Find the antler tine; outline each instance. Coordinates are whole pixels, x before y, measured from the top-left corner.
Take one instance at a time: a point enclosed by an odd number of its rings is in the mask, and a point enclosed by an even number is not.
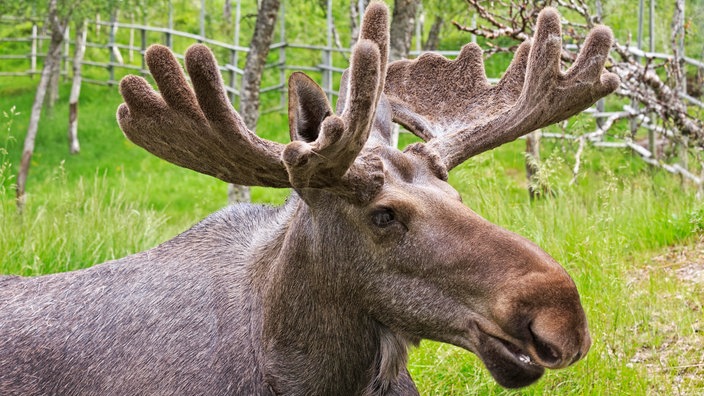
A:
[[[342,90],[346,98],[341,99],[344,108],[340,115],[326,114],[314,141],[310,142],[298,140],[287,145],[283,153],[283,159],[291,179],[291,184],[297,188],[321,188],[338,186],[355,194],[358,199],[366,201],[381,182],[369,162],[372,158],[364,158],[355,162],[369,137],[376,109],[383,87],[383,70],[381,66],[385,61],[388,45],[388,10],[384,4],[375,2],[368,7],[363,21],[361,38],[355,46],[352,53],[346,86]],[[321,89],[306,77],[302,75],[294,75],[290,87],[297,93],[295,98],[290,96],[290,106],[298,107],[298,96],[325,98]],[[297,111],[305,118],[306,111],[302,109]]]
[[[515,139],[534,130],[565,119],[589,107],[600,98],[614,91],[619,86],[619,79],[615,74],[603,71],[612,40],[611,30],[601,25],[591,31],[574,65],[565,73],[560,72],[561,30],[559,13],[554,9],[548,7],[541,11],[533,40],[525,42],[520,46],[513,61],[498,85],[492,87],[486,82],[479,48],[471,44],[466,46],[456,60],[450,61],[437,55],[421,57],[414,61],[396,62],[389,65],[385,92],[391,101],[394,119],[428,142],[428,146],[437,151],[448,169],[455,167],[470,157]]]
[[[383,91],[387,69],[389,46],[389,20],[388,9],[385,3],[379,1],[375,1],[369,4],[365,11],[363,23],[361,27],[360,39],[370,40],[378,46],[380,57],[380,72],[379,89],[377,95],[377,102]]]
[[[434,53],[425,53],[415,60],[403,60],[392,62],[388,68],[385,90],[392,109],[394,121],[399,123],[424,140],[428,141],[453,129],[459,121],[465,124],[472,123],[477,115],[466,107],[478,108],[482,101],[476,100],[489,86],[485,73],[482,57],[482,50],[474,42],[464,46],[457,58],[453,61]]]
[[[339,182],[355,160],[368,138],[376,101],[379,76],[379,54],[378,47],[366,39],[357,43],[353,52],[351,62],[351,78],[349,100],[342,116],[329,115],[321,122],[319,134],[313,142],[297,140],[290,143],[284,148],[283,159],[291,179],[292,186],[298,188],[319,188],[333,186]],[[301,75],[292,76],[292,79],[300,80],[299,85],[308,78]],[[324,92],[316,85],[319,97],[324,97]],[[314,83],[307,83],[309,89]]]
[[[136,144],[159,157],[180,166],[213,176],[230,183],[276,187],[290,187],[288,176],[280,158],[284,145],[261,139],[247,129],[242,119],[234,110],[226,97],[217,64],[211,51],[203,45],[195,45],[189,48],[185,55],[186,63],[195,91],[190,88],[178,62],[168,48],[160,45],[152,45],[145,55],[148,66],[161,92],[157,94],[143,78],[129,75],[121,81],[120,90],[126,102],[119,107],[117,116],[120,126],[127,137]]]

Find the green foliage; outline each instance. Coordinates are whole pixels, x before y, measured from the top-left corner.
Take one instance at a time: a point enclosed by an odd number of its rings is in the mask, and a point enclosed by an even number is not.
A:
[[[0,122],[0,130],[2,130],[4,135],[4,142],[2,146],[0,146],[0,194],[5,195],[8,189],[12,187],[15,176],[12,162],[8,159],[9,153],[8,149],[12,143],[14,145],[15,140],[11,133],[13,124],[15,117],[21,115],[16,110],[16,106],[12,106],[9,110],[1,112],[3,118]]]
[[[30,17],[37,18],[40,20],[46,19],[50,3],[55,1],[58,18],[62,21],[73,21],[80,22],[87,18],[93,18],[97,14],[103,14],[108,15],[118,10],[144,9],[150,6],[164,2],[161,0],[50,0],[23,0],[21,1],[5,1],[0,3],[0,15],[6,15]]]

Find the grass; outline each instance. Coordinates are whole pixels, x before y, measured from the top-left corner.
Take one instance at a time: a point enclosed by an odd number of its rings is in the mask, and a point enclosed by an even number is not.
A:
[[[475,356],[452,346],[425,341],[411,354],[410,369],[423,395],[590,394],[594,395],[695,394],[704,386],[701,350],[701,308],[704,295],[701,284],[685,284],[651,259],[674,246],[693,246],[704,227],[704,207],[695,197],[696,191],[673,177],[647,168],[625,151],[586,149],[581,173],[575,184],[570,184],[574,148],[565,142],[543,141],[544,168],[554,196],[531,202],[528,198],[523,167],[523,142],[519,141],[473,158],[452,172],[450,180],[469,206],[489,220],[534,240],[566,267],[579,288],[595,342],[587,358],[570,369],[548,373],[538,383],[524,390],[508,391],[497,386]],[[35,82],[25,79],[0,79],[0,111],[8,114],[0,120],[0,234],[1,273],[35,275],[77,269],[152,247],[176,235],[226,203],[226,188],[223,182],[165,163],[128,142],[117,128],[114,113],[121,100],[116,89],[84,85],[80,110],[82,154],[69,156],[66,141],[67,113],[64,96],[55,109],[43,117],[29,179],[27,205],[23,216],[16,215],[12,187],[21,152],[21,140],[27,125]],[[258,130],[270,138],[285,142],[287,131],[285,115],[273,114],[262,119]],[[253,189],[255,201],[281,203],[287,194],[285,190]],[[586,122],[576,122],[574,128],[590,129]]]

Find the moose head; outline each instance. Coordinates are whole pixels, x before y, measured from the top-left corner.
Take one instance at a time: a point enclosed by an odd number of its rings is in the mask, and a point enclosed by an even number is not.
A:
[[[335,112],[321,88],[303,73],[292,73],[289,83],[289,123],[291,143],[282,144],[262,139],[248,129],[227,99],[215,59],[206,46],[194,45],[184,55],[192,89],[175,58],[165,46],[151,46],[145,58],[161,93],[156,93],[142,77],[128,76],[120,83],[125,102],[118,110],[118,121],[127,138],[164,160],[235,184],[293,188],[292,197],[280,208],[242,204],[223,209],[181,235],[149,251],[74,273],[27,279],[0,278],[1,338],[12,340],[0,345],[0,394],[83,392],[214,394],[410,394],[417,393],[406,367],[407,349],[424,338],[454,344],[476,354],[500,385],[517,388],[534,382],[547,370],[567,367],[586,355],[591,343],[586,317],[574,282],[557,262],[532,242],[486,221],[462,203],[459,193],[447,183],[448,171],[473,156],[579,112],[618,87],[618,77],[603,70],[612,39],[609,28],[597,27],[590,33],[574,65],[564,73],[560,70],[561,35],[559,14],[549,7],[540,14],[534,38],[522,44],[500,82],[493,87],[486,81],[480,47],[468,43],[454,61],[434,54],[388,64],[388,10],[376,1],[366,11],[360,39],[354,49]],[[400,151],[389,145],[392,122],[398,122],[424,140]]]

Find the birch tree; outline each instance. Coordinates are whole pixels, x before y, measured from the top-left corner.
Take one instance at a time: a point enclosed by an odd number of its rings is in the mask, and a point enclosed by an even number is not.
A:
[[[254,131],[259,117],[260,91],[262,75],[273,38],[274,30],[280,6],[280,0],[261,0],[258,11],[253,34],[246,60],[242,81],[240,104],[240,113],[243,117],[245,123],[250,130]],[[247,186],[229,185],[228,190],[228,198],[230,202],[250,202],[250,191]]]
[[[420,0],[395,0],[394,3],[392,18],[390,26],[390,40],[389,57],[391,61],[400,59],[404,59],[408,57],[412,36],[414,29],[414,23],[418,7],[421,2]]]
[[[81,63],[85,54],[86,38],[86,29],[85,22],[77,23],[75,43],[75,51],[73,61],[73,75],[72,86],[69,101],[69,121],[68,132],[69,152],[76,155],[80,150],[80,146],[78,138],[78,102],[80,93],[82,78],[82,70]]]
[[[25,138],[16,187],[16,202],[20,212],[24,206],[27,181],[43,106],[46,98],[53,71],[60,67],[61,55],[61,49],[65,39],[66,30],[72,21],[83,21],[89,16],[102,12],[111,12],[119,6],[131,7],[131,0],[122,1],[108,0],[95,1],[91,0],[35,0],[18,2],[6,1],[0,2],[0,15],[8,15],[23,16],[27,15],[32,11],[46,14],[40,15],[45,18],[50,36],[49,48],[44,59],[44,63],[31,111],[29,124]],[[144,0],[135,0],[144,3]]]
[[[51,39],[48,52],[45,58],[41,75],[31,112],[29,124],[24,143],[19,172],[18,173],[16,189],[16,197],[18,209],[21,211],[24,205],[25,201],[26,182],[33,153],[42,109],[54,67],[60,62],[60,53],[67,25],[67,21],[59,16],[57,0],[49,0],[47,17],[50,30]]]

